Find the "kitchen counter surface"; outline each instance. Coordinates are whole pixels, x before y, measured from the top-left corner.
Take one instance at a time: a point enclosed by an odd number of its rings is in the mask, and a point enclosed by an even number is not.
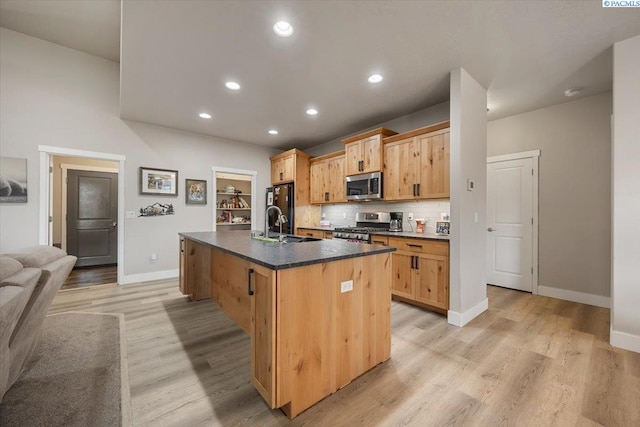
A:
[[[375,245],[357,245],[341,240],[324,239],[317,241],[284,244],[273,242],[265,242],[250,238],[250,231],[244,230],[237,231],[211,232],[184,232],[179,235],[191,240],[213,247],[225,252],[274,270],[280,270],[303,266],[371,255],[395,251],[395,248]]]
[[[325,227],[317,226],[301,226],[296,228],[301,229],[319,230],[323,231],[335,231],[333,230],[337,227],[345,227],[340,225],[336,226],[332,225],[332,226]]]
[[[449,235],[440,235],[428,233],[420,233],[405,231],[400,232],[373,232],[372,234],[376,235],[380,235],[392,237],[414,238],[423,239],[438,240],[442,240],[449,241]]]

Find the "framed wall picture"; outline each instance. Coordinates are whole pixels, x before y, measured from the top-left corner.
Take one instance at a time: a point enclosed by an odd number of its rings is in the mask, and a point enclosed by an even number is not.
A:
[[[176,170],[155,169],[155,168],[140,167],[140,195],[157,195],[178,196],[178,190],[177,185],[178,179],[178,171]]]
[[[186,204],[194,204],[207,205],[207,180],[185,179],[185,200]]]
[[[27,158],[0,157],[0,203],[27,203]]]

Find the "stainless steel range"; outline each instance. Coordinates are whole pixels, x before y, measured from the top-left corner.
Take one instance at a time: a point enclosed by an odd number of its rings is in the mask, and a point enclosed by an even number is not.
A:
[[[358,243],[371,243],[371,233],[378,231],[389,231],[390,225],[390,213],[358,212],[356,215],[356,227],[338,227],[334,229],[333,236],[334,239],[342,239]]]

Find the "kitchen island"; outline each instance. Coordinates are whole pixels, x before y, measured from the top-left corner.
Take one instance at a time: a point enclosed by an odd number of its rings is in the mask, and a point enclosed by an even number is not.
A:
[[[215,303],[251,337],[251,381],[271,408],[280,408],[292,418],[390,357],[391,337],[390,333],[391,255],[394,248],[370,245],[356,245],[343,241],[323,240],[288,243],[267,242],[251,239],[249,231],[180,233],[180,290],[195,300],[210,298]]]

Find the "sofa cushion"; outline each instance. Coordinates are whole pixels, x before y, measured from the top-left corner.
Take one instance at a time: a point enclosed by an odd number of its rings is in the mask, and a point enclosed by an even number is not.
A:
[[[19,253],[11,254],[6,255],[17,260],[25,267],[30,267],[41,268],[41,267],[67,255],[67,253],[61,249],[55,247],[42,245],[43,246],[37,246],[24,249]]]
[[[0,281],[2,281],[6,278],[12,276],[21,270],[22,270],[23,266],[20,262],[12,258],[2,255],[0,258]]]

